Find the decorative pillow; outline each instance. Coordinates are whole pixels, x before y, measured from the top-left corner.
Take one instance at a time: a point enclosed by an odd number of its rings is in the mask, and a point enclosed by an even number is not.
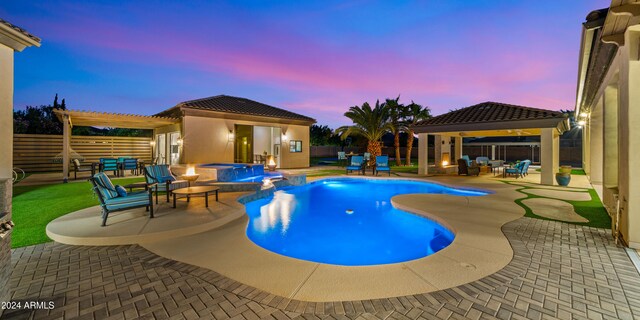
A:
[[[115,189],[117,192],[119,197],[126,197],[128,193],[127,192],[125,188],[119,185],[117,185],[116,184]]]

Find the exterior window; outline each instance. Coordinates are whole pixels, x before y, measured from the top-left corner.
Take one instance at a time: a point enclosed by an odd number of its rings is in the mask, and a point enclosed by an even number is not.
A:
[[[302,141],[300,140],[291,140],[290,143],[290,152],[302,152]]]

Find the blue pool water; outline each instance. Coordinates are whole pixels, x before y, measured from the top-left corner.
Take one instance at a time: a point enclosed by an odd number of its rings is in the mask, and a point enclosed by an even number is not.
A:
[[[317,181],[303,186],[289,187],[278,191],[271,197],[247,203],[246,207],[249,218],[246,236],[259,246],[276,253],[295,258],[322,263],[353,266],[384,264],[395,263],[417,259],[434,253],[449,245],[454,240],[454,234],[444,227],[429,219],[396,209],[391,205],[390,200],[395,195],[413,193],[440,193],[463,196],[479,196],[488,194],[482,191],[455,189],[436,184],[407,180],[384,180],[337,178]]]
[[[264,178],[275,179],[283,178],[283,177],[282,173],[278,172],[265,172],[261,175],[251,176],[242,178],[238,178],[231,181],[238,182],[263,182]]]

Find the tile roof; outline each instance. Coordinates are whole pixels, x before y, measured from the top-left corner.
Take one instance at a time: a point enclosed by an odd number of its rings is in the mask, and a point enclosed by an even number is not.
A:
[[[37,42],[41,42],[41,39],[33,35],[26,30],[17,26],[12,24],[5,20],[0,18],[0,24],[6,25],[8,27],[18,32],[19,32],[25,36]]]
[[[415,126],[430,126],[468,124],[492,122],[504,122],[528,120],[553,119],[562,119],[567,116],[561,112],[508,104],[492,102],[484,102],[479,104],[452,111],[420,122]]]
[[[269,117],[274,118],[297,120],[315,122],[315,119],[292,112],[255,101],[249,99],[224,95],[216,96],[187,101],[179,103],[176,107],[188,108],[238,114]]]

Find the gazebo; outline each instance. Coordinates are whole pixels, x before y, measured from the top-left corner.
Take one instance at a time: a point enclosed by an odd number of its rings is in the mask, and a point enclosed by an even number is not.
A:
[[[430,134],[435,136],[435,154],[436,166],[446,163],[455,163],[451,157],[451,138],[455,139],[455,157],[460,158],[462,154],[462,141],[464,137],[513,136],[541,136],[540,149],[541,173],[540,184],[554,185],[554,177],[559,168],[559,136],[570,129],[569,121],[567,115],[560,112],[508,104],[492,102],[485,102],[479,104],[456,110],[423,121],[414,126],[414,131],[419,135],[419,170],[419,174],[424,175],[428,174],[428,152],[427,139]]]

